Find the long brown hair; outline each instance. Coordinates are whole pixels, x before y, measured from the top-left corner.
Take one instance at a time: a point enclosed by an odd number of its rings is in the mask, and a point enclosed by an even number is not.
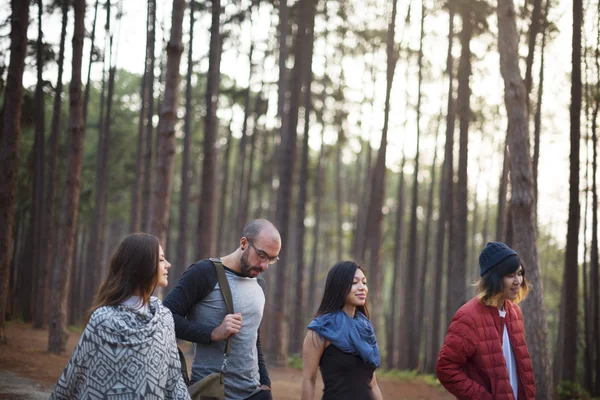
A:
[[[159,262],[159,239],[152,235],[144,233],[133,233],[124,238],[117,249],[112,255],[110,261],[108,275],[100,287],[94,299],[93,304],[89,311],[86,323],[94,311],[99,307],[120,304],[132,295],[141,296],[143,304],[147,304],[152,293],[158,281],[157,270]]]

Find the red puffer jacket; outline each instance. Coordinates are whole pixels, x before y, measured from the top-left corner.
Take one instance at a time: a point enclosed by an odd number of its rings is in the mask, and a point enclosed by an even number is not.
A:
[[[437,361],[436,370],[438,379],[447,390],[459,399],[480,400],[514,400],[502,347],[503,329],[506,322],[509,338],[516,362],[518,381],[518,400],[535,399],[535,384],[532,364],[525,340],[522,314],[519,306],[509,301],[505,301],[506,318],[501,318],[497,308],[484,305],[474,298],[461,307],[456,313],[451,323]]]

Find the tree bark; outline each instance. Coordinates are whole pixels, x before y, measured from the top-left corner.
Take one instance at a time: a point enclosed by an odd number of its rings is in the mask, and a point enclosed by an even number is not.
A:
[[[419,264],[418,256],[419,250],[417,234],[417,228],[418,220],[417,216],[419,184],[418,178],[419,172],[420,143],[421,131],[420,127],[421,119],[421,113],[423,69],[423,49],[425,5],[422,0],[420,27],[420,37],[418,57],[418,83],[416,115],[417,115],[417,126],[416,149],[413,176],[411,215],[409,237],[408,264],[411,267],[406,269],[406,278],[404,288],[405,300],[404,304],[408,305],[417,298],[417,303],[416,307],[405,307],[405,317],[409,320],[403,325],[405,328],[405,339],[407,339],[409,344],[406,348],[408,350],[405,356],[407,369],[413,370],[417,368],[419,360],[420,340],[420,324],[422,322],[418,320],[418,306],[419,291],[424,291],[424,282],[417,280],[420,273],[418,266]]]
[[[153,122],[154,110],[154,83],[155,77],[154,73],[155,63],[156,9],[156,0],[148,0],[148,15],[147,38],[145,77],[146,79],[145,88],[147,91],[146,96],[147,104],[145,124],[146,134],[145,133],[144,167],[144,171],[153,171],[153,136],[154,126]],[[148,173],[143,174],[142,217],[141,226],[145,232],[150,231],[150,216],[152,193],[152,175]]]
[[[406,156],[403,149],[402,159],[400,167],[397,198],[396,218],[395,222],[394,245],[394,257],[392,279],[391,301],[390,314],[386,322],[387,330],[387,338],[386,365],[389,370],[393,369],[394,367],[403,368],[405,363],[404,361],[399,359],[397,352],[400,353],[403,357],[405,353],[406,340],[396,340],[397,307],[398,303],[396,293],[398,293],[398,287],[404,280],[402,264],[402,249],[404,225],[405,195],[405,176],[404,171],[406,160]],[[404,321],[398,325],[397,329],[398,333],[403,331]],[[396,351],[399,346],[401,351]]]
[[[187,234],[188,206],[190,187],[190,176],[193,173],[190,168],[190,153],[192,130],[192,123],[194,112],[194,108],[192,100],[193,53],[194,23],[195,25],[195,1],[190,1],[190,11],[189,34],[186,87],[185,99],[186,103],[186,107],[183,147],[183,153],[181,171],[181,187],[179,203],[179,230],[177,244],[175,271],[174,275],[176,279],[182,274],[187,263],[187,245],[188,239]],[[174,285],[169,286],[174,287]]]
[[[73,4],[74,12],[74,29],[72,45],[73,50],[72,63],[72,76],[69,89],[69,150],[67,162],[67,169],[66,186],[63,199],[57,246],[62,250],[56,256],[52,278],[51,287],[52,293],[50,307],[50,323],[48,347],[49,352],[59,354],[64,352],[68,335],[66,324],[67,301],[70,273],[73,261],[73,251],[75,243],[75,234],[79,202],[80,184],[85,127],[83,115],[81,71],[82,67],[83,45],[85,34],[85,0],[75,0]]]
[[[198,239],[197,246],[197,259],[211,257],[216,252],[215,227],[215,184],[216,154],[215,147],[218,123],[217,114],[220,80],[220,70],[222,46],[222,41],[219,29],[220,25],[221,0],[212,0],[212,18],[209,57],[209,66],[206,93],[206,112],[203,151],[204,155],[202,170],[202,179],[200,205],[197,232]]]
[[[233,116],[229,122],[227,132],[228,132],[226,146],[223,156],[222,165],[222,176],[220,198],[218,205],[217,234],[217,253],[222,255],[225,250],[225,244],[226,238],[224,237],[227,226],[230,226],[228,222],[231,217],[233,208],[233,203],[229,190],[229,175],[231,149],[233,145],[232,124]],[[225,213],[230,213],[228,218]]]
[[[561,380],[575,382],[575,377],[577,360],[578,340],[578,312],[572,311],[578,309],[578,288],[579,274],[578,251],[579,226],[580,212],[579,194],[580,134],[580,126],[582,95],[581,78],[581,31],[583,15],[583,6],[581,0],[573,0],[573,30],[572,53],[572,76],[570,118],[571,122],[570,137],[570,164],[569,215],[567,229],[565,263],[563,279],[563,297],[560,302],[564,304],[561,317],[563,321],[564,337],[562,359]]]
[[[600,336],[600,267],[598,237],[598,198],[597,177],[598,157],[597,144],[598,146],[597,125],[597,119],[600,106],[600,80],[598,80],[596,87],[595,106],[592,118],[592,141],[593,151],[592,174],[592,235],[590,261],[590,296],[589,300],[590,308],[590,338],[596,338],[595,343],[595,351],[592,350],[594,346],[590,345],[591,359],[595,359],[595,365],[592,365],[589,380],[595,382],[593,388],[590,381],[590,391],[593,396],[600,396],[600,343],[598,339]],[[595,57],[596,70],[600,72],[599,52],[596,48]],[[597,25],[597,46],[600,46],[600,25]],[[600,3],[598,6],[598,22],[600,22]]]
[[[285,316],[287,293],[286,259],[291,253],[290,232],[289,225],[292,202],[292,192],[294,176],[293,171],[295,166],[298,116],[301,89],[303,82],[305,60],[307,16],[307,8],[305,4],[308,0],[301,0],[298,4],[300,11],[297,33],[295,40],[294,65],[292,74],[289,109],[287,111],[287,118],[283,118],[281,129],[281,143],[278,151],[279,155],[278,168],[280,185],[277,193],[276,212],[275,220],[282,239],[282,248],[280,254],[281,260],[278,264],[276,277],[277,281],[274,296],[277,301],[274,306],[273,345],[274,365],[287,365],[287,337],[289,333],[288,322]]]
[[[471,73],[471,59],[470,42],[473,31],[473,11],[467,7],[462,7],[460,11],[463,27],[460,35],[461,49],[461,56],[459,61],[457,107],[460,125],[458,177],[453,200],[454,222],[452,233],[450,237],[450,267],[448,273],[448,297],[447,311],[448,323],[454,314],[467,300],[466,295],[467,291],[466,282],[466,253],[467,249],[466,240],[468,233],[467,229],[468,201],[468,144],[469,124],[471,117],[470,101],[471,91],[469,85]]]
[[[432,290],[433,296],[431,339],[431,343],[428,360],[426,364],[426,371],[433,373],[440,348],[440,337],[442,322],[442,280],[444,272],[444,255],[445,249],[446,227],[453,202],[453,159],[455,115],[455,103],[453,95],[454,72],[452,50],[452,46],[454,38],[454,23],[455,9],[450,5],[449,12],[448,43],[446,71],[448,78],[448,100],[446,119],[446,127],[445,150],[439,194],[440,213],[437,225],[434,270]]]
[[[314,32],[316,5],[317,0],[310,0],[304,3],[306,9],[308,23],[305,38],[306,58],[305,71],[303,71],[304,91],[304,130],[302,146],[302,152],[297,209],[296,239],[297,243],[297,257],[295,282],[296,304],[304,305],[304,279],[306,270],[304,252],[305,254],[305,227],[304,222],[306,214],[306,204],[308,195],[309,169],[309,139],[310,117],[312,106],[311,86],[313,77],[312,64],[314,45]],[[291,331],[290,350],[293,353],[301,352],[302,346],[302,335],[304,332],[305,320],[302,306],[295,314]]]
[[[94,8],[94,17],[92,27],[91,37],[91,41],[87,74],[87,78],[84,97],[83,109],[84,123],[87,123],[87,110],[89,101],[89,97],[91,85],[91,69],[93,62],[95,62],[94,58],[95,44],[95,35],[96,29],[97,15],[99,0],[96,0]],[[65,0],[66,2],[70,2],[70,0]]]
[[[419,298],[418,307],[416,311],[417,331],[415,335],[419,337],[418,341],[419,349],[424,348],[426,354],[428,350],[427,335],[428,328],[431,324],[431,319],[427,318],[425,296],[426,289],[433,284],[426,285],[428,275],[430,275],[429,270],[430,238],[433,215],[434,199],[434,189],[436,184],[437,158],[438,153],[437,148],[440,121],[438,121],[438,127],[436,131],[436,136],[433,162],[431,168],[431,179],[428,196],[427,205],[427,209],[425,217],[426,224],[424,238],[422,265],[419,276],[419,281],[422,285],[419,289],[418,296]],[[417,363],[421,371],[425,371],[425,365],[427,358],[426,356],[423,364]],[[421,343],[421,337],[425,338],[424,347]],[[431,293],[430,289],[426,292]]]
[[[5,316],[8,301],[10,265],[13,247],[13,231],[16,185],[18,166],[18,153],[20,130],[20,119],[23,96],[22,79],[24,67],[24,61],[27,51],[27,29],[29,21],[29,0],[11,0],[11,6],[12,12],[10,20],[11,26],[10,59],[7,74],[6,89],[4,95],[4,104],[0,114],[0,182],[0,302],[0,343],[6,343],[7,339],[5,331]]]
[[[47,278],[43,248],[44,233],[43,235],[44,218],[43,204],[45,181],[44,183],[45,137],[45,110],[43,84],[43,69],[44,65],[42,31],[43,0],[37,0],[38,12],[38,35],[36,49],[37,82],[35,92],[35,130],[33,150],[33,162],[34,166],[33,177],[32,204],[32,218],[34,226],[34,241],[32,250],[33,256],[33,267],[35,279],[34,284],[38,290],[34,290],[33,328],[38,329],[43,327],[47,317],[47,309],[46,300],[48,291]]]
[[[177,115],[179,84],[180,80],[179,69],[182,51],[182,24],[185,5],[185,0],[173,0],[173,6],[171,30],[171,37],[167,46],[167,69],[166,73],[164,99],[161,105],[159,125],[157,130],[158,138],[156,165],[154,172],[153,187],[151,205],[151,232],[159,238],[162,245],[166,244],[167,231],[169,223],[170,204],[174,165],[175,143],[175,125],[177,121]]]
[[[55,209],[57,204],[55,189],[57,177],[58,145],[59,147],[63,84],[62,77],[64,69],[64,59],[66,35],[66,29],[68,20],[69,0],[61,0],[61,6],[62,14],[61,35],[58,59],[58,70],[57,81],[54,93],[53,111],[51,125],[51,131],[49,141],[49,148],[46,183],[47,183],[45,200],[46,204],[46,209],[44,219],[43,235],[42,244],[45,255],[42,270],[42,274],[47,278],[44,284],[46,292],[48,290],[49,282],[48,276],[53,267],[55,245],[54,247],[53,235],[50,234],[51,230],[55,223]],[[48,298],[47,294],[43,297]],[[46,313],[45,320],[47,315],[47,309]]]
[[[525,322],[526,337],[531,356],[535,376],[538,400],[552,398],[553,392],[545,307],[543,301],[543,284],[538,263],[536,242],[537,232],[535,227],[533,181],[529,142],[525,86],[520,74],[518,59],[518,43],[514,8],[512,0],[499,0],[497,10],[499,33],[499,47],[501,73],[505,83],[505,101],[508,117],[508,140],[511,153],[512,212],[515,249],[518,253],[529,278],[534,283],[535,288],[523,304],[523,313],[526,317]]]

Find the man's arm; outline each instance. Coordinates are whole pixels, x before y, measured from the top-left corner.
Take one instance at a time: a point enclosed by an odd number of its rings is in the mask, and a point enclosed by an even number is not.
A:
[[[271,387],[271,383],[269,375],[264,358],[264,357],[260,340],[260,328],[257,333],[257,340],[256,347],[257,345],[258,363],[260,379],[260,384],[266,386]]]
[[[260,379],[260,384],[266,386],[271,387],[271,383],[264,357],[260,340],[260,327],[257,332],[257,341],[256,343],[258,359],[258,363]],[[260,276],[257,277],[257,282],[262,289],[266,300],[266,283],[264,279]]]
[[[197,323],[187,320],[186,316],[193,307],[197,303],[206,297],[214,288],[217,282],[215,269],[212,263],[208,260],[202,260],[189,267],[184,273],[175,287],[171,291],[166,298],[163,303],[172,313],[175,324],[176,337],[187,341],[207,344],[211,342],[211,334],[216,326]]]

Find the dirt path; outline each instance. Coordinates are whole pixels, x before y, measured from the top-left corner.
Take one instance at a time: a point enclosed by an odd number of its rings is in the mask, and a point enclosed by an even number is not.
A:
[[[7,328],[8,345],[0,345],[0,400],[5,399],[34,400],[47,398],[69,359],[71,353],[79,338],[77,334],[70,334],[67,345],[68,355],[59,356],[46,353],[48,330],[33,330],[29,324],[10,323]],[[419,380],[412,381],[382,378],[377,378],[385,399],[408,399],[415,400],[428,399],[433,400],[453,398],[439,388],[430,386]],[[301,371],[290,368],[269,368],[273,386],[274,398],[278,400],[299,400],[301,389]],[[318,382],[317,393],[321,393],[322,384]]]

